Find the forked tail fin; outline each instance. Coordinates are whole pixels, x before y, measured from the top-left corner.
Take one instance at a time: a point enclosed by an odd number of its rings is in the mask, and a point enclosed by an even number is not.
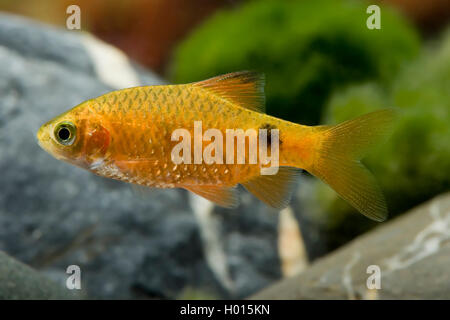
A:
[[[393,110],[388,109],[373,112],[328,128],[324,131],[317,150],[312,167],[308,171],[325,182],[331,187],[345,200],[363,214],[373,220],[382,221],[387,217],[387,207],[385,199],[372,174],[363,165],[360,160],[372,146],[378,143],[390,132],[395,114]]]

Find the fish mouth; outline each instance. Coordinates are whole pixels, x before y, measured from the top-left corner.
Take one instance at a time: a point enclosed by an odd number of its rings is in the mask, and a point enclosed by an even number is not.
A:
[[[45,133],[45,129],[43,125],[38,131],[36,135],[37,142],[40,147],[46,151],[49,151],[47,146],[48,144],[48,136],[46,137]]]
[[[38,145],[45,151],[53,156],[57,158],[57,153],[52,143],[51,138],[48,133],[49,129],[47,125],[43,125],[38,131],[36,135]]]
[[[45,150],[44,146],[41,141],[41,140],[38,139],[37,142],[40,147]]]

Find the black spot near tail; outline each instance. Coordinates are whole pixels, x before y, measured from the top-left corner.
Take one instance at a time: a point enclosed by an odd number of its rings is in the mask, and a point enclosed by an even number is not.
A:
[[[270,146],[271,144],[271,138],[272,138],[271,134],[271,130],[273,129],[277,129],[278,128],[274,125],[268,123],[264,123],[259,129],[266,129],[267,131],[267,146]],[[283,144],[282,143],[282,141],[280,137],[279,136],[279,145]],[[280,132],[279,135],[280,136]]]

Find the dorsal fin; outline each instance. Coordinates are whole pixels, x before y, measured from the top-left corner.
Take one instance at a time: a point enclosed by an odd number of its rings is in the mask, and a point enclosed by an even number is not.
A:
[[[226,186],[206,185],[192,185],[190,186],[184,186],[184,188],[215,203],[223,207],[230,208],[234,208],[238,206],[239,200],[235,186],[231,187]]]
[[[288,205],[298,177],[301,172],[301,170],[291,167],[280,167],[276,175],[260,175],[244,183],[241,183],[246,189],[259,199],[268,205],[277,209],[283,209]]]
[[[201,87],[231,102],[235,103],[244,108],[263,113],[265,112],[265,97],[264,92],[265,78],[264,74],[250,71],[241,71],[227,74],[208,79],[200,82],[193,83],[194,86]]]

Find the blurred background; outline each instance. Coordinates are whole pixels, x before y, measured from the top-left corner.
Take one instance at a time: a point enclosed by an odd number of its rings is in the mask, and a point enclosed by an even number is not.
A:
[[[243,192],[243,204],[232,213],[220,208],[205,208],[182,191],[157,193],[139,200],[123,186],[88,174],[53,160],[34,145],[27,134],[19,135],[11,130],[32,122],[32,128],[84,100],[117,88],[96,66],[95,55],[79,52],[87,33],[121,50],[129,59],[137,84],[186,83],[237,70],[257,70],[266,73],[267,113],[291,121],[309,125],[334,124],[374,110],[393,107],[399,110],[400,115],[390,140],[363,160],[378,180],[387,199],[392,219],[450,189],[450,2],[446,0],[386,0],[382,1],[320,0],[310,1],[276,0],[114,0],[20,1],[0,0],[0,46],[3,59],[0,68],[0,168],[9,173],[0,178],[4,190],[0,203],[0,249],[39,270],[55,280],[64,278],[64,265],[78,264],[87,271],[87,296],[101,298],[244,298],[282,278],[307,271],[310,264],[379,225],[357,213],[324,184],[306,174],[301,179],[291,206],[279,215],[263,206]],[[66,30],[67,6],[77,4],[81,10],[81,31]],[[381,29],[369,30],[366,26],[368,4],[378,4],[381,9]],[[113,78],[127,77],[129,73],[113,63],[107,67]],[[56,71],[55,62],[68,70]],[[17,16],[38,21],[32,23]]]

